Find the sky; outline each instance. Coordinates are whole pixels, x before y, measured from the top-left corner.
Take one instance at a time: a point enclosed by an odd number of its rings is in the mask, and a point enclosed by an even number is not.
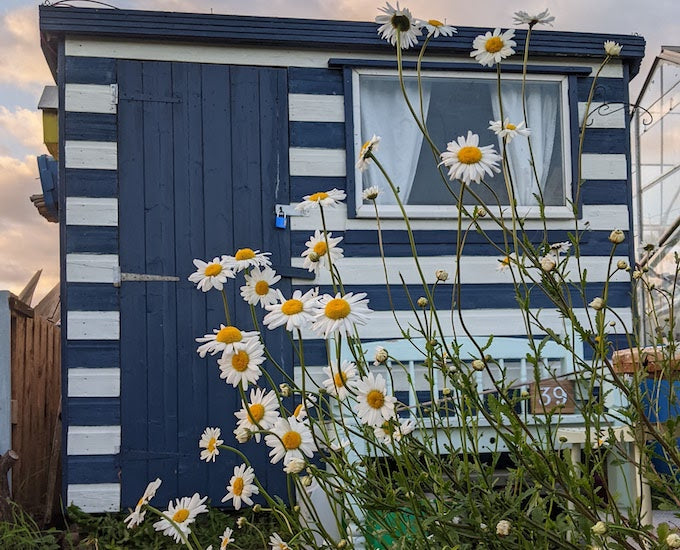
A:
[[[0,5],[0,105],[0,259],[0,290],[20,291],[36,270],[43,269],[43,275],[36,294],[36,301],[58,282],[58,226],[42,218],[29,200],[30,195],[41,193],[35,156],[48,152],[42,144],[42,124],[37,105],[43,86],[54,84],[39,47],[38,2],[23,0],[1,0]],[[409,8],[417,18],[438,19],[455,26],[508,27],[512,25],[512,13],[518,10],[536,13],[548,7],[555,17],[554,30],[632,34],[639,34],[647,40],[647,52],[640,75],[631,83],[631,98],[636,98],[644,77],[662,45],[680,45],[680,2],[676,0],[482,0],[454,3],[449,0],[401,0],[401,6]],[[100,0],[118,8],[232,14],[372,21],[385,2],[364,0],[202,0]],[[68,0],[69,4],[80,6],[94,5],[84,0]]]

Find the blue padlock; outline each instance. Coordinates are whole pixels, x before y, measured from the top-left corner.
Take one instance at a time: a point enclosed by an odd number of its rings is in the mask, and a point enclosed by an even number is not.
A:
[[[285,229],[287,224],[287,221],[285,213],[284,213],[282,208],[279,208],[279,210],[276,215],[275,222],[275,227],[279,229]]]

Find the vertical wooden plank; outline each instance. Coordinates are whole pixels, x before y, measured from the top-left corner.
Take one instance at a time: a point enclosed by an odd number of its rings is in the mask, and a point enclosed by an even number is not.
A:
[[[26,336],[26,318],[22,315],[12,312],[11,377],[12,375],[12,399],[17,402],[19,414],[17,419],[17,423],[12,426],[12,440],[14,449],[19,453],[23,446],[23,435],[26,429],[20,412],[24,402],[24,387]],[[14,466],[12,470],[12,477],[13,489],[16,494],[16,487],[21,486],[21,481],[24,468],[23,461],[19,460]]]
[[[121,463],[122,473],[121,506],[134,506],[149,479],[146,457],[139,456],[148,450],[147,431],[148,422],[147,411],[147,374],[146,301],[144,284],[121,285],[121,342],[120,353],[121,375],[121,422],[123,427],[121,437]],[[142,102],[122,99],[143,93],[142,78],[142,62],[132,61],[118,61],[120,99],[118,109],[119,137],[119,185],[120,199],[119,252],[121,268],[127,272],[141,273],[145,268],[145,239],[140,237],[145,234],[144,201],[144,159],[143,154],[144,126]]]
[[[202,111],[203,125],[202,130],[204,187],[204,242],[206,257],[210,258],[223,254],[233,254],[237,245],[233,236],[234,215],[234,202],[241,203],[233,189],[232,164],[240,162],[240,157],[232,152],[232,140],[239,140],[240,129],[234,130],[230,106],[232,98],[231,83],[232,67],[205,65],[201,67],[202,91]],[[237,398],[229,387],[220,379],[216,358],[210,358],[202,361],[202,368],[207,372],[207,386],[205,396],[208,425],[221,427],[226,444],[236,444],[232,433]],[[233,455],[225,454],[217,469],[210,467],[204,470],[211,496],[223,489],[238,458]],[[204,319],[196,321],[204,323],[207,332],[226,320],[221,301],[217,295],[208,293]],[[230,281],[226,287],[230,305],[233,310],[237,295],[235,291],[238,285],[237,281]],[[193,231],[202,231],[199,226]]]
[[[206,257],[203,231],[210,231],[212,226],[204,224],[203,209],[204,202],[202,164],[203,149],[202,80],[201,68],[198,64],[172,63],[173,94],[183,98],[182,102],[173,104],[173,143],[175,207],[175,238],[176,270],[181,279],[176,285],[178,323],[177,332],[177,355],[182,381],[178,386],[178,412],[179,420],[178,447],[180,455],[178,474],[178,484],[179,494],[208,493],[214,503],[219,498],[218,491],[223,489],[220,483],[211,487],[207,482],[209,473],[216,464],[204,464],[199,459],[198,441],[203,427],[208,424],[207,411],[207,375],[210,368],[208,360],[202,359],[196,354],[195,338],[210,330],[205,325],[205,299],[220,299],[213,291],[207,296],[195,290],[195,285],[187,280],[187,275],[193,271],[192,259]]]
[[[177,463],[178,416],[177,407],[178,378],[175,283],[167,282],[145,283],[147,311],[146,335],[147,341],[146,363],[148,372],[147,414],[148,424],[147,430],[148,450],[155,455],[151,476],[157,476],[164,480],[163,491],[167,494],[178,494]],[[164,101],[143,101],[144,128],[143,133],[144,169],[145,267],[141,272],[159,275],[175,275],[172,104]],[[142,80],[145,97],[164,98],[172,88],[171,63],[147,62],[142,65]]]

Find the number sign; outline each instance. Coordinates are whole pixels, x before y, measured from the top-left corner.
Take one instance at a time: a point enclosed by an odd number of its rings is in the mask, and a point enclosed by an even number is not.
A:
[[[551,412],[561,412],[567,414],[571,414],[575,412],[574,389],[574,382],[570,380],[544,380],[538,384],[532,383],[530,387],[531,405],[531,411],[535,414],[545,414]]]

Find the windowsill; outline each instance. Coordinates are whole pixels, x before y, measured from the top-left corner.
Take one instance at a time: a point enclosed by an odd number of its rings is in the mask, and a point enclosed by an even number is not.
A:
[[[405,209],[409,219],[455,219],[459,216],[456,206],[431,205],[405,205]],[[544,216],[546,220],[563,219],[573,219],[574,215],[572,208],[568,206],[546,206],[544,210]],[[397,205],[378,205],[378,212],[380,217],[386,219],[402,219],[402,213]],[[517,206],[518,217],[528,219],[541,219],[541,213],[537,206]],[[375,208],[370,204],[361,204],[356,207],[356,218],[376,218]],[[497,217],[503,216],[504,220],[509,220],[511,216],[510,206],[501,208],[486,208],[490,213]],[[466,205],[467,210],[471,213],[474,209],[474,205]],[[464,217],[469,219],[469,215]]]

